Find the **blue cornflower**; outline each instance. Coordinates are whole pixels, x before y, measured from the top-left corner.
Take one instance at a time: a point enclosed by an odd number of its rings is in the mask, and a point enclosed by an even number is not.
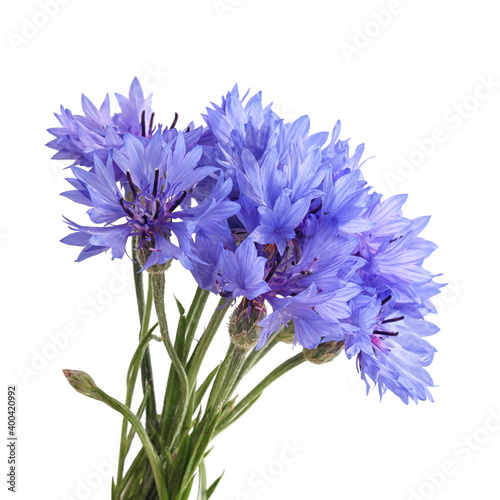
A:
[[[420,233],[429,222],[429,217],[423,217],[413,220],[406,219],[401,214],[401,208],[407,196],[396,196],[382,202],[380,195],[375,194],[370,197],[364,217],[373,223],[373,227],[359,235],[358,254],[368,262],[358,273],[368,285],[376,287],[380,290],[386,288],[399,299],[404,298],[419,304],[421,300],[418,290],[429,285],[434,291],[431,296],[439,292],[439,286],[432,283],[434,276],[422,267],[423,262],[436,248],[435,244],[419,237]]]
[[[213,108],[207,108],[207,114],[203,116],[207,124],[208,129],[205,134],[204,144],[213,149],[212,154],[221,148],[230,155],[240,156],[245,148],[249,150],[258,160],[277,140],[278,126],[283,120],[271,109],[271,105],[264,107],[262,103],[262,96],[260,92],[253,96],[244,105],[248,92],[240,99],[238,86],[236,85],[223,99],[220,107],[212,102]]]
[[[355,299],[356,307],[350,321],[360,328],[346,337],[346,353],[350,358],[355,356],[362,377],[369,388],[368,378],[378,385],[381,396],[388,388],[404,401],[432,399],[429,388],[433,386],[433,381],[425,369],[432,361],[435,350],[423,337],[436,333],[439,329],[424,319],[427,314],[435,311],[429,299],[438,293],[441,286],[433,281],[434,276],[421,267],[424,261],[437,247],[418,236],[429,221],[428,216],[412,220],[404,218],[401,209],[406,199],[406,195],[398,195],[383,201],[381,195],[374,193],[368,198],[362,217],[372,223],[371,227],[358,235],[357,254],[364,258],[365,264],[358,269],[356,274],[365,293]]]
[[[440,331],[436,326],[420,317],[415,317],[400,309],[399,305],[392,296],[388,296],[382,301],[374,301],[373,306],[368,309],[361,309],[358,315],[366,314],[361,330],[352,335],[346,342],[348,358],[356,355],[358,367],[369,391],[369,378],[377,385],[381,396],[389,389],[398,396],[407,404],[410,398],[415,402],[428,399],[432,401],[432,396],[428,388],[433,386],[433,381],[425,368],[432,362],[435,350],[424,338]],[[361,336],[363,341],[358,341]]]
[[[74,160],[74,164],[92,167],[95,153],[99,155],[102,161],[106,161],[108,149],[122,147],[124,134],[132,133],[136,136],[151,134],[153,125],[153,114],[151,110],[151,102],[152,96],[145,98],[138,79],[134,78],[130,88],[129,98],[116,94],[122,112],[111,117],[109,95],[107,95],[99,109],[84,95],[82,95],[82,108],[85,115],[73,115],[71,111],[61,106],[61,113],[55,115],[62,126],[47,130],[56,137],[46,145],[58,151],[52,158],[57,159],[69,159]]]
[[[93,168],[96,153],[102,161],[106,162],[110,149],[123,149],[125,135],[130,134],[136,137],[142,137],[151,138],[158,128],[155,124],[155,114],[152,109],[152,94],[146,98],[138,79],[134,78],[131,84],[128,97],[115,93],[121,111],[111,116],[109,95],[106,96],[101,106],[97,108],[86,96],[82,94],[82,103],[83,115],[75,115],[68,109],[61,106],[61,112],[56,116],[62,127],[55,127],[48,130],[55,138],[46,145],[58,151],[52,158],[74,160],[73,164]],[[188,151],[194,147],[201,138],[203,131],[202,127],[195,128],[191,122],[184,132],[186,147]],[[178,132],[176,126],[178,117],[177,112],[170,127],[161,125],[164,141],[168,143],[175,139]],[[119,181],[126,185],[127,179],[121,175],[120,169],[115,164],[115,172]]]
[[[77,232],[62,240],[63,242],[85,247],[77,260],[81,260],[111,248],[113,258],[120,258],[124,255],[128,238],[132,236],[139,236],[140,243],[139,248],[144,248],[150,253],[144,268],[164,263],[173,258],[178,259],[188,270],[193,267],[189,257],[191,237],[204,213],[214,211],[218,205],[217,216],[224,220],[233,215],[238,208],[236,204],[222,201],[221,197],[207,199],[205,210],[199,208],[197,212],[184,215],[181,205],[190,199],[189,192],[196,183],[215,172],[215,167],[199,167],[198,163],[202,153],[201,147],[195,147],[187,153],[183,133],[177,134],[175,140],[167,145],[162,138],[162,131],[158,130],[151,139],[137,138],[130,134],[124,135],[124,147],[122,151],[114,150],[104,165],[96,155],[94,159],[94,173],[78,167],[71,168],[75,176],[88,192],[92,207],[88,212],[91,221],[97,224],[106,223],[104,227],[81,226],[70,221],[70,228]],[[112,164],[114,160],[129,181],[126,193],[117,184]],[[227,192],[232,181],[222,181],[219,188]],[[124,218],[125,222],[121,224],[113,224]]]

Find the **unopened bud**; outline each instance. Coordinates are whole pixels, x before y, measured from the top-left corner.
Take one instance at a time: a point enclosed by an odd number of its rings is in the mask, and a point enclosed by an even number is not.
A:
[[[315,364],[324,364],[329,362],[336,358],[342,351],[345,346],[343,341],[338,342],[336,341],[329,341],[331,342],[326,342],[313,349],[303,349],[305,359]]]
[[[70,370],[64,369],[63,372],[71,386],[78,392],[82,394],[97,400],[102,400],[101,396],[94,381],[86,372],[75,370]]]
[[[266,316],[266,311],[262,302],[243,300],[236,308],[230,317],[229,324],[229,331],[232,342],[238,348],[244,351],[247,351],[255,347],[258,341],[261,329],[258,325],[261,320]]]

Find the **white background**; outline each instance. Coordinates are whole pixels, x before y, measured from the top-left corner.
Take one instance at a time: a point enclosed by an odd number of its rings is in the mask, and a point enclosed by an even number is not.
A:
[[[110,499],[108,473],[95,471],[117,448],[121,418],[108,407],[73,392],[60,371],[64,368],[87,370],[104,390],[123,400],[126,368],[136,342],[138,326],[129,260],[111,262],[107,254],[76,265],[77,249],[58,243],[67,233],[61,213],[85,223],[84,209],[57,195],[66,188],[60,164],[50,160],[47,128],[57,125],[52,113],[62,104],[79,113],[81,91],[99,104],[107,91],[125,93],[136,74],[154,94],[154,110],[166,123],[177,110],[183,127],[193,118],[198,124],[205,105],[220,98],[237,81],[242,89],[263,90],[265,102],[273,101],[278,112],[290,120],[309,113],[313,131],[330,130],[339,117],[343,124],[342,138],[366,143],[366,179],[384,194],[409,193],[406,216],[434,215],[423,235],[440,246],[425,266],[451,284],[436,301],[440,314],[433,319],[443,330],[431,340],[439,351],[430,371],[438,387],[433,390],[436,402],[407,406],[390,394],[380,403],[375,391],[366,398],[352,362],[344,356],[324,367],[304,365],[278,382],[240,422],[218,438],[207,465],[210,480],[227,471],[214,499],[233,500],[319,499],[376,500],[500,498],[500,425],[498,295],[498,212],[500,84],[498,12],[494,1],[413,0],[333,1],[250,0],[144,1],[52,0],[50,17],[43,12],[41,0],[6,2],[2,8],[1,198],[2,390],[4,402],[7,383],[18,384],[18,499]],[[169,297],[174,292],[187,305],[194,288],[191,277],[177,266],[169,274]],[[242,391],[257,382],[277,362],[292,353],[283,345],[259,368]],[[169,364],[161,345],[152,352],[159,386],[163,382]],[[214,344],[210,361],[216,364],[228,345],[223,330]],[[66,330],[75,333],[64,347],[54,352],[53,337]],[[284,454],[287,444],[296,448],[296,455]],[[2,479],[1,498],[9,497]],[[6,410],[0,433],[6,435]],[[418,140],[428,153],[418,153]],[[123,287],[115,276],[126,276]]]

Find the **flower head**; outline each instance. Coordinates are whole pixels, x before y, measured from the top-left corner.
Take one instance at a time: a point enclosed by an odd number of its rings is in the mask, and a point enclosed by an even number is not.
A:
[[[106,161],[108,149],[123,146],[123,136],[127,133],[131,133],[137,137],[149,135],[153,128],[153,114],[151,108],[151,96],[145,98],[138,79],[134,78],[130,88],[129,98],[116,94],[122,112],[111,117],[109,94],[106,96],[99,109],[84,95],[82,95],[82,103],[83,115],[75,115],[68,109],[61,106],[61,113],[56,115],[61,127],[52,128],[48,131],[56,137],[46,145],[57,150],[54,159],[69,159],[74,160],[74,164],[90,167],[93,165],[94,155],[98,154],[102,160]]]
[[[133,236],[138,237],[140,249],[146,257],[143,268],[164,264],[171,259],[178,259],[187,269],[192,269],[196,255],[191,253],[192,237],[203,220],[206,233],[224,231],[227,226],[226,220],[240,208],[226,199],[233,181],[223,179],[217,166],[199,165],[203,150],[195,141],[201,137],[201,128],[182,132],[173,128],[164,131],[161,125],[154,129],[150,97],[145,99],[138,81],[134,78],[128,99],[117,94],[122,113],[110,117],[108,97],[99,111],[84,96],[83,101],[85,116],[74,116],[67,110],[62,119],[67,127],[55,132],[59,139],[50,146],[71,143],[75,164],[71,168],[74,177],[68,179],[73,189],[62,194],[76,202],[90,207],[87,213],[94,226],[86,226],[67,220],[72,233],[61,241],[84,248],[77,260],[82,260],[110,249],[113,258],[121,258],[125,254],[128,239]],[[214,180],[214,189],[194,207],[192,194],[195,187],[208,177]],[[75,136],[88,138],[86,149],[78,149],[81,144],[70,139]],[[113,141],[107,141],[113,135]]]
[[[88,191],[92,208],[87,212],[92,222],[107,224],[98,228],[80,226],[71,222],[71,228],[77,231],[78,236],[72,235],[62,241],[72,244],[86,244],[78,260],[82,260],[88,256],[111,249],[113,257],[121,258],[125,252],[127,239],[131,236],[136,236],[140,239],[139,249],[145,247],[149,253],[144,269],[156,264],[163,264],[173,258],[178,260],[187,268],[193,268],[189,258],[191,237],[204,213],[200,209],[196,216],[191,213],[185,216],[182,204],[189,201],[190,191],[195,184],[213,172],[215,167],[197,167],[201,154],[201,147],[196,147],[187,153],[182,132],[169,144],[164,143],[160,129],[150,140],[134,138],[131,134],[124,135],[124,151],[115,150],[104,165],[96,155],[94,162],[94,172],[88,172],[78,167],[73,167],[73,172],[78,180]],[[112,166],[113,159],[123,171],[128,182],[126,189],[119,189]],[[224,219],[235,212],[236,206],[226,204],[220,215]],[[123,219],[124,223],[114,224]],[[212,199],[216,206],[218,200]]]

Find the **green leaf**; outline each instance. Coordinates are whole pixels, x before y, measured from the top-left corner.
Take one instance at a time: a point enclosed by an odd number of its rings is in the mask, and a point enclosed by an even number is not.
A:
[[[144,412],[149,397],[151,393],[151,387],[152,386],[148,385],[143,400],[140,405],[136,414],[137,417],[140,421]],[[133,426],[130,430],[126,440],[125,449],[124,447],[125,457],[128,453],[131,445],[136,432]]]
[[[188,486],[188,482],[194,478],[194,474],[199,466],[200,463],[203,459],[206,449],[211,441],[218,423],[219,423],[222,411],[220,411],[215,414],[208,410],[200,423],[198,428],[193,434],[193,439],[196,438],[196,443],[191,452],[191,457],[185,469],[184,477],[181,485],[180,492],[183,493]]]
[[[217,429],[216,435],[218,434],[223,430],[232,424],[247,412],[256,402],[262,395],[262,393],[259,393],[248,399],[244,404],[240,406],[238,405],[225,416],[221,421]]]
[[[188,378],[190,386],[194,386],[194,382],[196,381],[200,367],[208,349],[228,309],[229,302],[223,296],[220,301],[203,333],[200,338],[191,356],[187,365]],[[187,338],[188,344],[190,341],[191,335],[195,333],[188,328]]]
[[[185,489],[182,493],[180,493],[176,500],[189,500],[190,494],[194,480],[194,476],[193,476],[188,483]]]
[[[154,331],[158,326],[158,322],[157,322],[148,330],[148,334],[146,335],[151,335],[152,337],[152,334]]]
[[[187,316],[187,323],[186,344],[183,362],[186,363],[194,336],[196,332],[204,307],[209,296],[210,292],[199,287],[198,287],[189,310]]]
[[[218,371],[210,393],[207,407],[212,407],[216,399],[220,392],[225,381],[227,372],[231,363],[232,357],[232,353],[234,349],[234,345],[231,341],[226,356]]]
[[[182,317],[185,313],[185,310],[181,303],[177,298],[174,294],[174,297],[180,314]]]
[[[219,483],[224,475],[225,472],[223,471],[219,478],[214,481],[207,491],[207,500],[211,497]]]
[[[198,407],[202,400],[206,392],[212,381],[216,375],[221,365],[220,363],[207,377],[205,380],[196,392],[196,395],[194,401],[194,410]]]
[[[200,463],[199,468],[199,484],[198,495],[197,499],[200,500],[208,500],[207,493],[207,478],[205,465],[203,459]]]
[[[175,347],[177,353],[180,358],[182,358],[184,352],[185,344],[186,316],[181,316],[179,319],[178,327],[176,336]]]
[[[234,422],[246,412],[258,399],[266,388],[290,370],[300,365],[306,361],[302,351],[296,355],[288,359],[276,368],[246,395],[234,408],[231,414],[223,418],[216,433],[218,433]]]
[[[168,442],[176,411],[177,411],[177,405],[180,395],[180,384],[178,375],[173,363],[170,367],[162,411],[162,438],[167,442]],[[178,356],[182,361],[184,352],[186,323],[186,317],[181,315],[179,319],[174,348]]]
[[[185,433],[182,438],[178,449],[172,454],[169,467],[167,467],[167,472],[169,475],[169,482],[171,491],[175,492],[179,489],[189,457],[189,454],[191,442],[189,434]]]

